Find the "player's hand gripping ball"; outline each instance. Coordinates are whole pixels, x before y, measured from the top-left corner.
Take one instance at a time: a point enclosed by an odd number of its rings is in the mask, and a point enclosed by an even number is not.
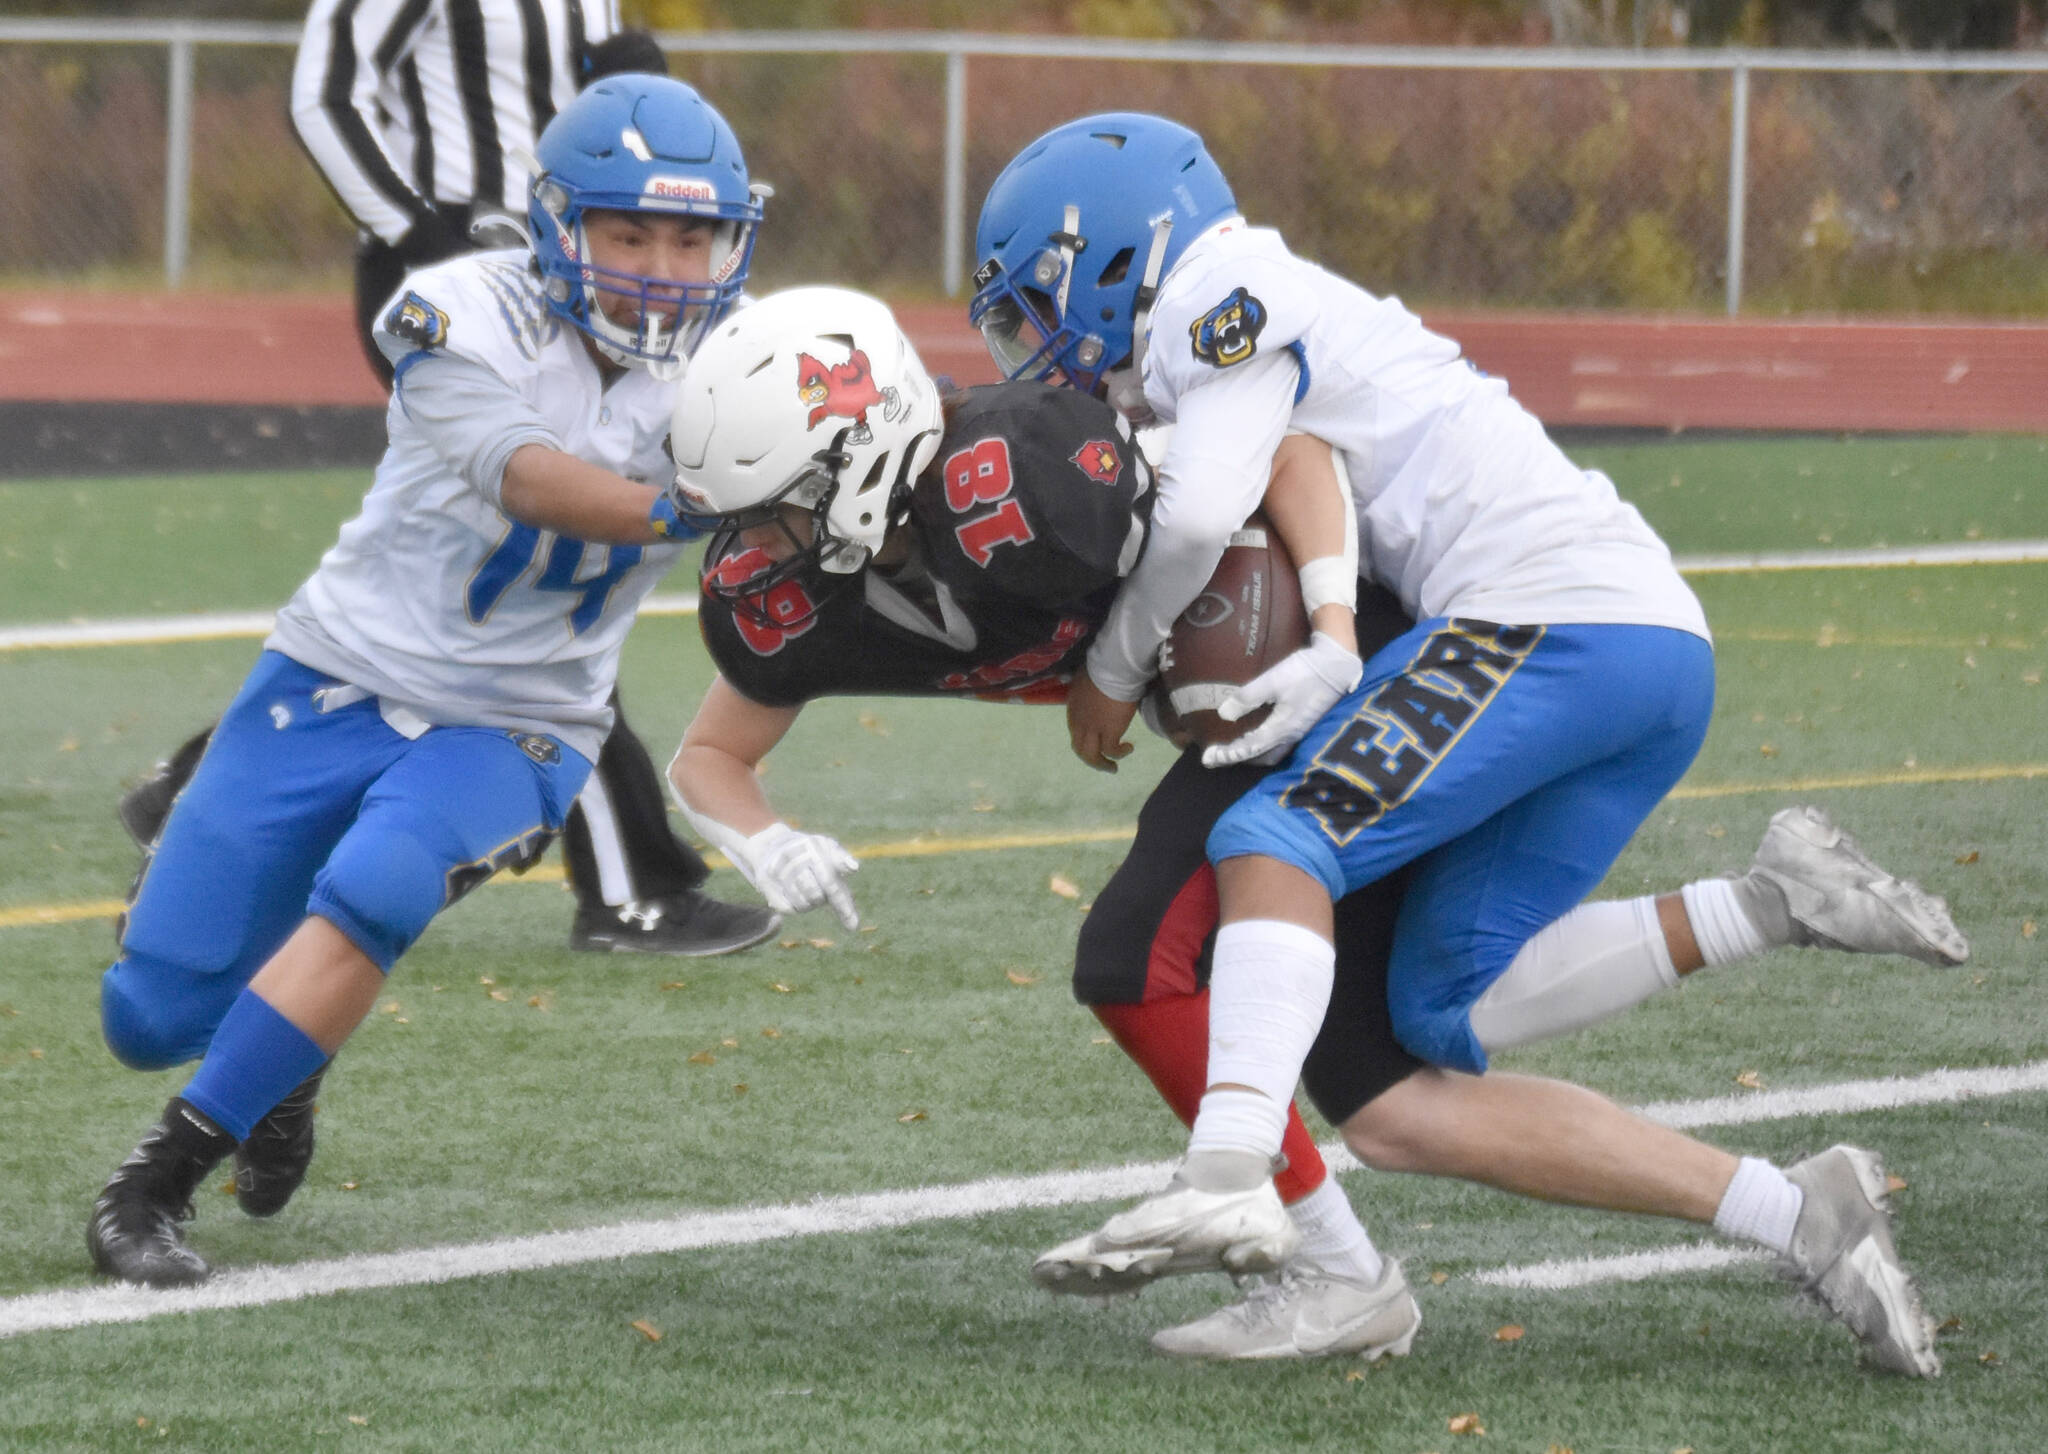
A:
[[[1307,644],[1311,630],[1302,603],[1296,566],[1262,515],[1255,514],[1231,539],[1207,585],[1175,623],[1162,652],[1160,672],[1147,697],[1147,720],[1176,742],[1211,745],[1234,741],[1269,716],[1271,706],[1260,707],[1235,721],[1225,721],[1215,710],[1233,692]]]

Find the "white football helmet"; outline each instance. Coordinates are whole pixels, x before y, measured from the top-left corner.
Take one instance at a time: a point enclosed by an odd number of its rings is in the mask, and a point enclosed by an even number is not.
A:
[[[687,524],[727,535],[781,518],[779,507],[795,504],[810,513],[810,541],[790,539],[797,554],[780,562],[770,578],[753,574],[745,585],[752,596],[813,566],[841,576],[861,570],[907,507],[911,486],[937,453],[943,425],[938,391],[885,303],[861,293],[834,287],[803,287],[772,294],[737,310],[705,337],[688,365],[674,411],[670,441],[679,511]],[[706,561],[722,555],[715,541]]]

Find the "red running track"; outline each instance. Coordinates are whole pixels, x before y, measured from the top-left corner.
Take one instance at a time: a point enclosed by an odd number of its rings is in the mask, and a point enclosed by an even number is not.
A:
[[[1549,424],[1580,426],[1873,431],[2048,431],[2048,324],[1959,322],[1769,322],[1555,313],[1431,312],[1429,324],[1460,342],[1477,366],[1508,379],[1517,396]],[[376,405],[382,398],[359,352],[347,299],[330,296],[12,292],[0,295],[0,400],[290,405]],[[898,310],[929,368],[969,384],[994,377],[986,355],[956,304],[914,304]]]

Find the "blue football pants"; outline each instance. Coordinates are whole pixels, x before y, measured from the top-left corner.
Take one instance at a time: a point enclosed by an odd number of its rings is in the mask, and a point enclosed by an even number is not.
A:
[[[341,685],[280,654],[265,651],[216,730],[196,774],[177,800],[131,910],[120,957],[102,977],[103,1034],[118,1059],[139,1069],[161,1069],[200,1057],[237,994],[309,914],[329,919],[386,972],[439,910],[497,869],[528,858],[559,827],[589,771],[589,763],[554,737],[480,727],[433,727],[411,740],[385,723],[373,697],[321,712],[316,694]]]
[[[1469,1025],[1468,1011],[1532,936],[1578,904],[1604,877],[1638,826],[1684,774],[1704,740],[1715,680],[1711,644],[1684,630],[1634,625],[1507,626],[1439,617],[1421,623],[1373,656],[1357,689],[1332,709],[1283,765],[1225,814],[1208,839],[1212,861],[1257,854],[1288,862],[1322,881],[1334,900],[1407,864],[1415,865],[1397,925],[1387,988],[1395,1035],[1410,1052],[1433,1064],[1478,1073],[1487,1059]]]

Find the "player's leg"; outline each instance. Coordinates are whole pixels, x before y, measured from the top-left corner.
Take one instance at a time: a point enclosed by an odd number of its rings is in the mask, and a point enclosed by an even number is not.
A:
[[[1574,957],[1595,966],[1585,977],[1594,988],[1632,981],[1675,982],[1670,956],[1643,952],[1668,947],[1653,901],[1581,905],[1585,896],[1601,882],[1640,824],[1684,774],[1704,737],[1712,699],[1712,663],[1707,644],[1682,632],[1629,627],[1552,628],[1543,644],[1563,658],[1561,669],[1530,673],[1507,706],[1515,720],[1507,721],[1540,777],[1478,822],[1422,856],[1410,880],[1390,968],[1389,991],[1396,1033],[1411,1052],[1429,1063],[1476,1073],[1485,1067],[1487,1053],[1470,1018],[1474,1006],[1525,952],[1536,957],[1542,932],[1573,916],[1603,932],[1570,944]],[[1662,690],[1600,690],[1600,683],[1632,673],[1663,684]],[[1619,956],[1599,953],[1605,940],[1625,947]]]
[[[399,740],[365,703],[332,714],[317,711],[314,694],[332,682],[283,657],[266,653],[246,682],[164,830],[126,928],[122,955],[102,979],[103,1034],[116,1057],[139,1069],[164,1069],[202,1056],[249,981],[299,925],[318,870],[355,817],[362,792]],[[206,1270],[176,1228],[200,1179],[237,1139],[177,1098],[100,1197],[87,1238],[97,1265],[117,1275],[155,1282],[194,1280]]]
[[[1483,1071],[1489,1051],[1594,1020],[1676,979],[1675,966],[1693,962],[1687,921],[1666,898],[1574,905],[1600,881],[1640,822],[1684,772],[1704,731],[1704,704],[1696,713],[1674,712],[1661,731],[1647,724],[1613,755],[1566,772],[1419,862],[1401,914],[1388,982],[1396,1033],[1412,1052],[1452,1070]],[[1862,1198],[1862,1178],[1837,1174],[1826,1180],[1826,1199],[1810,1206],[1793,1175],[1754,1158],[1739,1161],[1641,1120],[1587,1092],[1552,1082],[1492,1084],[1419,1078],[1361,1114],[1360,1137],[1413,1116],[1428,1121],[1415,1103],[1435,1093],[1454,1109],[1464,1097],[1474,1134],[1463,1141],[1432,1124],[1429,1171],[1458,1175],[1492,1165],[1491,1183],[1531,1195],[1712,1222],[1723,1233],[1762,1244],[1787,1259],[1788,1273],[1819,1287],[1883,1364],[1903,1372],[1926,1372],[1932,1345],[1911,1279],[1892,1252],[1880,1205]],[[1798,1235],[1802,1220],[1831,1228],[1854,1227],[1873,1249],[1861,1262],[1811,1268],[1813,1244],[1840,1251],[1834,1235]],[[1631,644],[1628,655],[1657,664],[1657,641]],[[1658,666],[1674,678],[1684,669],[1682,657]]]
[[[1535,1199],[1595,1208],[1712,1223],[1737,1169],[1737,1157],[1642,1118],[1592,1091],[1563,1081],[1498,1072],[1477,1076],[1428,1066],[1360,1107],[1339,1124],[1348,1146],[1373,1170],[1457,1178]],[[1775,1246],[1781,1252],[1798,1208],[1794,1196]],[[1768,1244],[1770,1235],[1750,1238]]]
[[[168,758],[158,762],[150,773],[117,801],[117,816],[140,852],[137,868],[124,898],[124,908],[115,918],[114,930],[117,944],[125,937],[128,915],[152,859],[159,836],[177,798],[195,772],[214,730],[211,725],[184,743]]]
[[[1375,653],[1359,686],[1304,739],[1288,763],[1225,813],[1209,841],[1210,858],[1218,865],[1222,910],[1212,982],[1210,1079],[1173,1195],[1189,1207],[1175,1241],[1208,1240],[1198,1206],[1210,1205],[1217,1229],[1228,1228],[1235,1271],[1261,1256],[1261,1237],[1280,1230],[1260,1169],[1278,1137],[1278,1121],[1324,1015],[1334,974],[1329,905],[1356,885],[1374,882],[1463,832],[1568,765],[1528,751],[1515,738],[1544,696],[1529,683],[1574,670],[1570,652],[1542,652],[1543,630],[1437,619],[1419,624]]]
[[[1457,841],[1544,784],[1618,753],[1642,736],[1702,722],[1711,698],[1711,652],[1706,643],[1683,632],[1650,628],[1542,628],[1439,620],[1424,622],[1376,653],[1359,686],[1307,736],[1288,762],[1224,814],[1208,843],[1218,867],[1223,912],[1212,979],[1210,1083],[1173,1188],[1101,1229],[1112,1242],[1143,1232],[1183,1249],[1208,1248],[1231,1271],[1271,1262],[1285,1229],[1260,1169],[1278,1141],[1280,1119],[1328,1001],[1335,959],[1327,922],[1332,900]],[[1396,999],[1396,1023],[1411,1051],[1434,1059],[1405,1032]],[[1539,919],[1523,927],[1510,951],[1543,925]],[[1629,650],[1654,657],[1638,671]]]
[[[569,942],[573,950],[644,951],[708,957],[747,948],[770,937],[780,925],[780,917],[762,906],[725,903],[702,891],[710,871],[699,854],[671,830],[666,789],[645,747],[627,724],[616,691],[611,700],[617,719],[563,832],[564,858],[578,904]]]
[[[1969,947],[1942,899],[1878,867],[1820,808],[1798,806],[1775,814],[1750,869],[1744,874],[1695,881],[1676,893],[1583,903],[1534,935],[1470,1010],[1474,1032],[1488,1052],[1575,1031],[1627,1009],[1699,970],[1737,963],[1779,947],[1804,946],[1864,953],[1898,953],[1935,965],[1954,965],[1967,960]]]
[[[1881,1167],[1873,1153],[1842,1146],[1785,1170],[1759,1158],[1736,1156],[1645,1119],[1583,1087],[1549,1079],[1493,1072],[1480,1077],[1430,1067],[1400,1082],[1340,1121],[1346,1143],[1371,1169],[1458,1178],[1550,1202],[1690,1220],[1777,1254],[1780,1273],[1816,1296],[1851,1328],[1881,1368],[1911,1376],[1932,1376],[1939,1371],[1930,1322],[1892,1244]]]
[[[1392,984],[1403,1042],[1431,1063],[1478,1071],[1488,1050],[1575,1030],[1625,1009],[1703,966],[1723,965],[1787,944],[1820,944],[1869,952],[1903,952],[1933,963],[1960,963],[1968,948],[1939,899],[1882,871],[1818,809],[1788,809],[1776,815],[1748,874],[1692,883],[1676,894],[1584,903],[1642,820],[1686,771],[1704,733],[1712,688],[1705,644],[1679,632],[1612,627],[1553,628],[1545,640],[1568,651],[1572,673],[1531,673],[1512,706],[1527,706],[1519,735],[1525,752],[1564,768],[1425,860],[1408,900]],[[1601,680],[1630,673],[1684,683],[1661,716],[1648,694],[1598,693]],[[1604,756],[1571,763],[1583,743],[1613,749]],[[1596,702],[1601,720],[1587,719],[1582,701]]]
[[[384,307],[412,267],[424,264],[424,259],[411,259],[401,249],[368,232],[358,238],[354,263],[354,301],[359,342],[368,364],[387,393],[393,386],[394,367],[375,342],[375,328]]]
[[[1407,1353],[1422,1319],[1398,1261],[1374,1248],[1336,1177],[1327,1177],[1312,1195],[1288,1208],[1303,1236],[1301,1248],[1273,1278],[1255,1281],[1241,1299],[1207,1316],[1155,1335],[1153,1345],[1171,1354],[1218,1359],[1261,1359],[1346,1355],[1371,1359]],[[1348,894],[1334,909],[1339,968],[1324,1023],[1304,1065],[1302,1084],[1319,1110],[1335,1121],[1398,1090],[1422,1066],[1394,1041],[1386,1000],[1386,967],[1402,885],[1396,879]]]
[[[1251,766],[1211,772],[1190,752],[1170,768],[1141,811],[1132,850],[1095,902],[1081,930],[1076,958],[1075,990],[1184,1122],[1191,1120],[1206,1082],[1208,964],[1216,913],[1214,878],[1200,845],[1217,816],[1263,773]],[[1299,1114],[1293,1114],[1282,1136],[1284,1167],[1273,1179],[1281,1200],[1297,1217],[1313,1222],[1312,1245],[1371,1247],[1369,1240],[1332,1181]],[[1095,1293],[1142,1285],[1154,1275],[1135,1271],[1122,1252],[1101,1259],[1085,1237],[1051,1250],[1034,1265],[1034,1277],[1053,1291]]]
[[[361,809],[314,879],[303,922],[228,1007],[193,1078],[136,1156],[161,1143],[194,1184],[329,1058],[373,1004],[389,968],[441,908],[500,868],[519,862],[560,823],[589,765],[551,738],[473,728],[441,728],[403,747],[363,795]],[[96,1204],[91,1240],[98,1264],[118,1276],[161,1283],[199,1280],[208,1269],[183,1243],[172,1186],[158,1176],[132,1177],[133,1157]]]
[[[368,704],[330,715],[315,710],[314,697],[330,680],[274,653],[264,654],[243,685],[159,839],[157,853],[139,886],[118,959],[102,978],[102,1031],[114,1056],[136,1069],[163,1069],[199,1057],[228,1004],[300,921],[316,872],[355,815],[361,792],[381,765],[364,741],[366,721],[379,727]]]

